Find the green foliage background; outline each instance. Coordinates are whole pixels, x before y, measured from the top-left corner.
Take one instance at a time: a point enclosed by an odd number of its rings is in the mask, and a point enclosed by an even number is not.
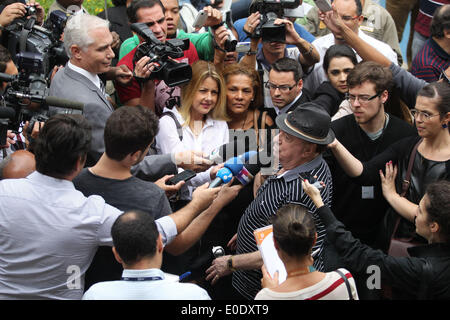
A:
[[[84,0],[83,5],[83,6],[90,14],[95,15],[104,10],[104,0]],[[48,9],[54,1],[55,0],[37,0],[43,7],[44,8],[46,13],[48,12]],[[111,1],[112,0],[107,0],[108,7],[112,7],[113,5]]]

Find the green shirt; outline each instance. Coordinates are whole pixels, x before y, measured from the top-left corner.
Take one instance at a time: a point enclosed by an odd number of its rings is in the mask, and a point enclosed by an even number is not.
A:
[[[180,39],[188,38],[196,48],[199,59],[203,60],[212,61],[214,57],[214,48],[212,42],[212,36],[209,32],[199,33],[187,33],[182,30],[177,30],[177,38]],[[120,60],[131,51],[139,45],[139,39],[137,35],[134,36],[125,40],[122,44],[120,48],[119,55],[119,60]]]

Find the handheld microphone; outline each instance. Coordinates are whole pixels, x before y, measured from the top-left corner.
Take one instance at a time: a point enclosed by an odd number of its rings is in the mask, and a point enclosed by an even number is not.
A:
[[[239,173],[242,169],[244,165],[243,161],[238,157],[233,157],[225,162],[224,167],[229,169],[232,173],[234,177],[235,176],[239,174]]]
[[[210,154],[209,159],[215,163],[221,163],[226,161],[233,157],[237,157],[240,154],[250,149],[252,149],[251,145],[247,140],[249,139],[244,139],[244,142],[240,141],[243,139],[237,140],[239,139],[233,139],[233,140],[214,149]]]
[[[216,177],[211,183],[209,186],[209,188],[214,188],[226,183],[227,183],[232,180],[233,174],[231,170],[225,167],[223,168],[222,168],[217,172]]]
[[[239,156],[240,159],[245,163],[249,162],[249,160],[258,154],[258,152],[253,150],[249,150],[251,151],[248,151]]]
[[[250,151],[249,154],[251,153],[252,155],[244,164],[242,169],[241,170],[236,176],[237,180],[244,186],[251,182],[254,178],[254,177],[260,170],[262,166],[259,160],[258,156],[259,156],[257,152],[255,151]]]

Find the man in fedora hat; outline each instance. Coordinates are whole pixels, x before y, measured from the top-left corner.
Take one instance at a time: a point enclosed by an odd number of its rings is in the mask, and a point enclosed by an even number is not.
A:
[[[207,271],[207,280],[212,280],[213,285],[220,277],[233,273],[233,286],[239,295],[248,300],[252,300],[261,288],[261,282],[262,274],[260,270],[263,263],[261,255],[257,248],[253,232],[256,229],[270,225],[270,218],[284,205],[290,203],[305,205],[313,215],[315,220],[318,237],[312,252],[317,252],[314,256],[314,267],[318,270],[325,270],[323,255],[323,246],[325,235],[325,231],[319,216],[315,214],[316,208],[309,198],[302,190],[301,181],[307,179],[311,181],[323,181],[325,185],[320,191],[325,203],[331,204],[332,191],[332,182],[330,170],[322,157],[322,153],[335,137],[333,132],[330,128],[331,117],[316,104],[308,102],[288,113],[281,114],[275,119],[280,131],[274,139],[274,156],[278,155],[281,168],[276,174],[268,177],[258,191],[253,201],[248,207],[241,218],[238,229],[236,243],[236,255],[219,257],[213,261],[212,265]]]

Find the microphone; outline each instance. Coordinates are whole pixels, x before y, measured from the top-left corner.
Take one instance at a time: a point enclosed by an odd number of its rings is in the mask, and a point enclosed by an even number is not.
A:
[[[232,180],[233,175],[232,171],[229,169],[225,167],[223,168],[222,168],[217,172],[216,177],[211,183],[209,186],[209,188],[214,188],[226,183],[227,183]]]
[[[233,157],[225,162],[224,167],[229,169],[232,173],[234,177],[235,176],[239,174],[239,173],[242,169],[244,165],[244,164],[240,157]]]
[[[250,159],[251,158],[257,155],[258,153],[257,151],[251,150],[252,151],[248,151],[238,157],[243,161],[241,162],[247,163]]]
[[[15,114],[15,110],[13,108],[9,107],[0,107],[0,119],[10,119],[14,118]]]
[[[46,104],[52,106],[56,107],[73,109],[83,111],[84,107],[84,103],[83,103],[76,101],[64,99],[58,97],[52,96],[48,96],[44,99]]]
[[[61,98],[53,96],[47,96],[32,94],[26,94],[19,92],[15,92],[11,93],[17,98],[22,99],[29,99],[34,102],[42,103],[43,102],[48,105],[61,108],[65,108],[78,110],[83,111],[84,107],[84,103],[76,101]]]
[[[260,171],[260,166],[256,164],[248,164],[246,163],[240,172],[236,175],[236,179],[244,186],[251,182],[254,178],[256,174]]]
[[[244,139],[244,143],[243,141],[237,139],[233,139],[233,141],[222,145],[214,149],[209,156],[209,160],[215,163],[221,163],[226,161],[233,157],[235,157],[251,148],[250,144],[248,143],[248,139]]]
[[[236,179],[243,185],[245,186],[253,180],[255,175],[259,172],[262,166],[259,160],[259,154],[255,151],[249,151],[253,155],[244,163],[243,167],[240,172],[236,175]]]

